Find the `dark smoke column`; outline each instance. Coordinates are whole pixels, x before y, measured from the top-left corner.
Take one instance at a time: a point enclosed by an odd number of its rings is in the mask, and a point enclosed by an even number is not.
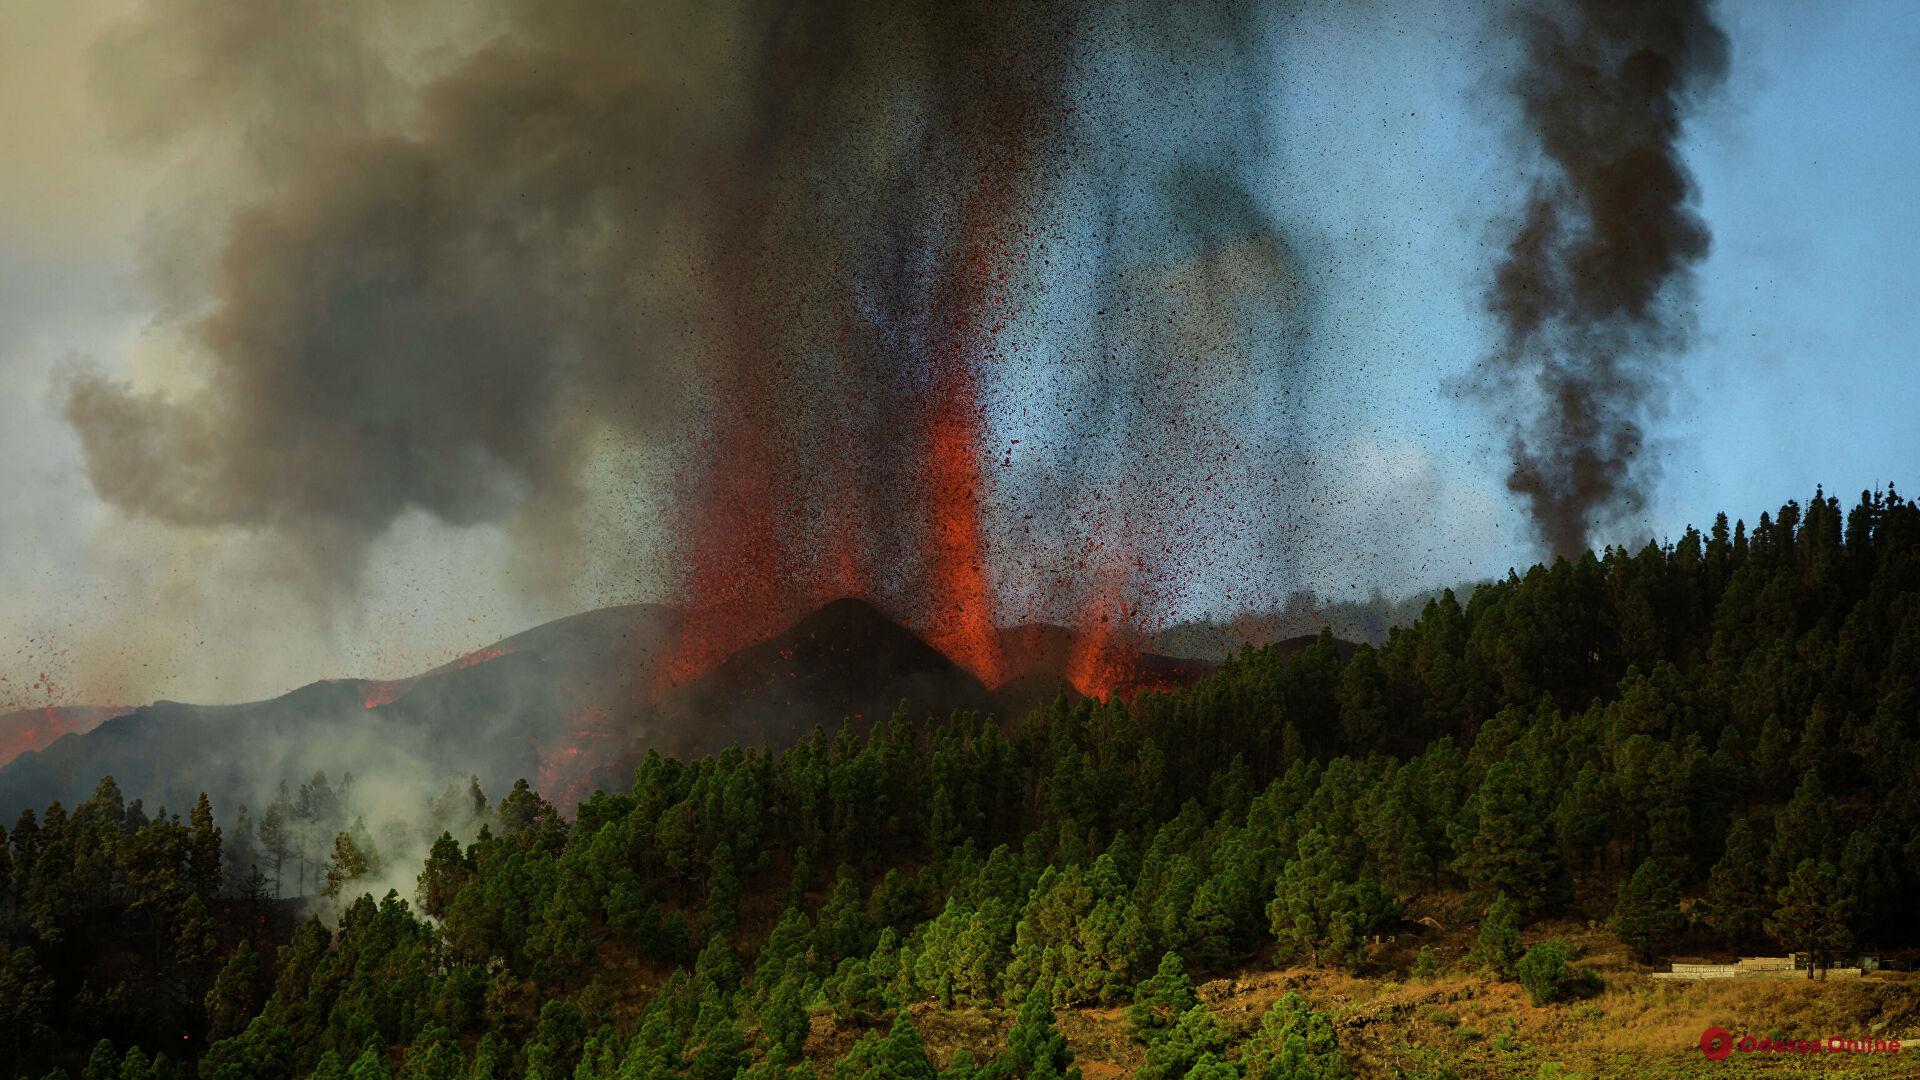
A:
[[[1570,5],[1542,4],[1521,15],[1527,60],[1513,88],[1521,107],[1524,135],[1547,163],[1501,261],[1487,301],[1504,328],[1501,346],[1484,361],[1485,389],[1517,414],[1508,487],[1526,498],[1535,527],[1552,555],[1573,557],[1588,548],[1589,531],[1598,523],[1638,510],[1644,500],[1640,462],[1646,414],[1664,395],[1669,367],[1686,342],[1686,320],[1677,310],[1692,268],[1708,251],[1709,231],[1690,205],[1694,189],[1676,148],[1683,111],[1693,96],[1721,80],[1727,63],[1727,40],[1700,0],[1584,0]]]

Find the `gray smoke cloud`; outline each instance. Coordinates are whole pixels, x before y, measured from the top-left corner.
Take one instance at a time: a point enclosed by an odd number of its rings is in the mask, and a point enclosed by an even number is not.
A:
[[[1273,213],[1274,36],[1340,10],[1244,0],[1191,4],[669,2],[628,6],[601,0],[408,4],[152,3],[100,45],[99,75],[124,144],[143,156],[167,193],[151,220],[147,280],[160,312],[156,329],[186,359],[159,379],[74,375],[63,399],[95,491],[116,509],[196,535],[244,534],[317,604],[352,601],[374,546],[414,518],[502,528],[526,554],[535,587],[575,580],[594,546],[722,591],[700,596],[747,637],[827,594],[864,593],[921,629],[940,618],[928,457],[944,395],[959,396],[985,477],[967,497],[996,511],[987,545],[1003,615],[1079,619],[1087,608],[1234,587],[1235,599],[1284,596],[1301,537],[1335,497],[1366,502],[1365,477],[1322,463],[1305,420],[1317,383],[1349,358],[1316,332],[1329,238],[1305,245],[1296,227],[1320,199],[1308,170],[1293,174],[1295,219]],[[1650,226],[1671,252],[1650,268],[1616,253],[1617,193],[1662,183],[1614,176],[1609,161],[1671,158],[1671,118],[1703,67],[1691,54],[1671,78],[1636,56],[1689,50],[1701,32],[1684,18],[1676,45],[1599,7],[1532,23],[1522,102],[1550,167],[1534,197],[1539,243],[1514,245],[1494,305],[1509,317],[1506,348],[1487,368],[1514,399],[1559,401],[1531,423],[1515,488],[1546,491],[1627,432],[1609,418],[1644,401],[1643,358],[1667,347],[1666,286],[1697,252],[1678,227]],[[990,401],[993,377],[1008,372],[1051,387],[1069,402],[1015,450],[984,443],[985,411],[1047,410],[1051,400]],[[1612,80],[1594,117],[1578,107],[1579,62]],[[1596,416],[1596,435],[1555,443],[1544,434]],[[1670,205],[1647,195],[1651,208],[1686,221],[1684,176]],[[1572,504],[1580,517],[1618,497],[1619,483]],[[1537,315],[1521,300],[1552,285]],[[1342,34],[1379,32],[1359,15]]]
[[[604,440],[668,447],[677,552],[724,621],[761,632],[823,588],[872,594],[906,617],[940,621],[928,521],[943,493],[927,454],[950,394],[964,420],[977,410],[981,369],[1007,358],[990,325],[1033,313],[1027,300],[1046,284],[1034,235],[1090,212],[1164,225],[1111,230],[1085,316],[1114,345],[1079,368],[1083,407],[1047,468],[1077,490],[1124,489],[1218,501],[1222,469],[1182,459],[1176,428],[1222,422],[1230,399],[1268,392],[1255,362],[1211,347],[1255,327],[1300,280],[1248,189],[1256,147],[1244,142],[1267,88],[1257,44],[1277,5],[1238,0],[1171,10],[1155,5],[840,2],[804,7],[744,0],[726,4],[501,3],[399,15],[374,4],[276,5],[201,0],[150,8],[102,45],[102,83],[118,106],[124,141],[160,162],[221,146],[232,173],[193,189],[155,227],[149,276],[167,303],[161,324],[197,358],[191,373],[156,389],[83,373],[64,399],[96,492],[120,510],[167,524],[273,536],[316,598],[350,591],[373,543],[407,514],[512,528],[564,580],[582,543],[583,468]],[[1086,440],[1133,447],[1126,479],[1071,461]],[[1125,495],[1131,527],[1164,539],[1192,522]],[[1186,131],[1168,143],[1138,120],[1144,112]],[[1180,490],[1186,473],[1216,476],[1209,491]],[[1154,158],[1143,176],[1126,161],[1130,145]],[[1236,139],[1207,134],[1225,116],[1236,118]]]
[[[128,138],[162,155],[236,132],[239,190],[196,193],[217,219],[160,221],[150,276],[163,281],[210,281],[203,299],[180,298],[167,318],[202,360],[194,386],[146,392],[92,375],[75,379],[66,402],[96,491],[119,508],[171,524],[273,530],[323,578],[351,580],[371,540],[413,509],[455,525],[510,522],[519,514],[558,528],[575,514],[582,457],[596,431],[654,432],[681,402],[672,338],[684,316],[682,285],[667,274],[714,118],[686,106],[706,87],[684,81],[699,52],[607,4],[509,5],[497,12],[497,35],[446,72],[415,87],[392,69],[385,34],[403,34],[368,5],[258,5],[208,0],[156,8],[103,43],[103,81],[123,108]]]
[[[1522,138],[1544,164],[1498,267],[1486,301],[1502,325],[1503,341],[1483,365],[1498,407],[1515,410],[1509,488],[1525,499],[1540,537],[1550,554],[1571,557],[1587,549],[1592,528],[1642,507],[1648,415],[1662,404],[1673,361],[1685,344],[1689,320],[1682,309],[1691,270],[1708,252],[1709,231],[1693,206],[1694,190],[1678,146],[1688,104],[1725,76],[1729,47],[1705,0],[1584,0],[1576,4],[1529,7],[1517,16],[1526,56],[1511,88],[1521,110]]]

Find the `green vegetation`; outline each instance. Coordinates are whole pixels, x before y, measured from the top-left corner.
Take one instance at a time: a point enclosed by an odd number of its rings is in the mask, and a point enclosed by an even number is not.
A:
[[[1567,943],[1555,938],[1530,947],[1515,965],[1514,976],[1536,1006],[1577,999],[1598,989],[1598,979],[1591,970],[1574,970],[1570,964],[1575,950]]]
[[[1431,896],[1467,894],[1481,919],[1476,961],[1545,1004],[1579,996],[1591,985],[1572,950],[1534,927],[1581,895],[1613,897],[1616,932],[1649,955],[1680,939],[1738,950],[1766,937],[1826,959],[1849,947],[1910,945],[1920,885],[1920,509],[1889,492],[1843,510],[1824,495],[1744,525],[1544,567],[1428,604],[1417,621],[1347,658],[1329,637],[1289,658],[1249,649],[1194,688],[1123,703],[1061,702],[1010,725],[968,714],[817,733],[779,754],[738,748],[691,762],[648,756],[624,791],[594,793],[569,821],[523,782],[493,807],[476,788],[438,796],[401,833],[360,820],[351,783],[315,778],[253,819],[237,812],[222,828],[203,800],[183,820],[127,802],[111,778],[80,806],[24,813],[0,844],[0,1077],[294,1078],[931,1077],[1072,1077],[1079,1068],[1063,1024],[1090,1007],[1125,1012],[1147,1076],[1338,1077],[1352,1073],[1345,1031],[1289,993],[1254,1020],[1216,1012],[1193,983],[1271,961],[1344,971],[1379,968],[1373,934],[1418,934],[1401,913]],[[976,1016],[985,1041],[964,1054],[931,1051],[933,1025]],[[1464,1023],[1453,1031],[1461,1052],[1523,1055],[1532,1042],[1507,1035],[1496,1049]],[[367,894],[407,850],[426,852],[401,891]],[[296,919],[280,895],[321,895],[327,916]]]

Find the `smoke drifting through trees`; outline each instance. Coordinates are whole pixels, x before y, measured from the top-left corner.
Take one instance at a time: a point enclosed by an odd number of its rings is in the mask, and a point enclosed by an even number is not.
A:
[[[1729,46],[1704,0],[1583,0],[1574,5],[1542,5],[1521,16],[1527,59],[1512,89],[1520,102],[1525,136],[1546,160],[1501,263],[1487,301],[1503,325],[1504,340],[1486,362],[1499,407],[1520,407],[1508,487],[1525,498],[1537,529],[1551,554],[1571,557],[1586,549],[1594,525],[1641,507],[1647,413],[1660,404],[1689,320],[1675,308],[1710,240],[1707,227],[1691,206],[1693,189],[1678,149],[1682,112],[1693,97],[1722,79]]]

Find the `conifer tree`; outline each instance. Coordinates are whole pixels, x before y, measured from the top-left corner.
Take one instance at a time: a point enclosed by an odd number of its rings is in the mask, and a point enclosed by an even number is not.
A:
[[[450,834],[444,830],[432,846],[418,879],[418,899],[422,911],[436,918],[444,918],[455,896],[472,874],[464,852]]]
[[[286,783],[282,781],[277,795],[260,820],[257,831],[261,847],[269,861],[272,871],[273,894],[277,899],[284,894],[283,874],[285,862],[294,852],[292,831],[292,807]]]
[[[1834,829],[1834,802],[1817,772],[1806,772],[1802,777],[1790,800],[1775,819],[1773,844],[1769,858],[1770,878],[1776,886],[1783,885],[1804,860],[1820,861],[1836,844]]]
[[[1465,808],[1463,825],[1453,832],[1457,856],[1454,866],[1473,889],[1486,895],[1506,893],[1521,914],[1533,915],[1552,910],[1571,895],[1567,873],[1545,820],[1514,765],[1503,760],[1490,766],[1481,784]]]
[[[1221,1060],[1227,1046],[1227,1039],[1209,1009],[1197,1003],[1179,1015],[1171,1026],[1157,1033],[1150,1044],[1144,1061],[1136,1075],[1141,1080],[1178,1080]]]
[[[1052,1004],[1052,987],[1037,982],[1026,994],[1014,1025],[1008,1034],[1006,1050],[981,1071],[983,1076],[998,1078],[1024,1078],[1028,1080],[1079,1080],[1082,1071],[1074,1063],[1074,1055],[1057,1026]]]
[[[206,793],[201,792],[189,816],[191,836],[187,849],[187,866],[190,885],[205,903],[211,904],[219,894],[222,878],[222,833],[214,821],[212,808]]]
[[[1260,1026],[1243,1050],[1242,1059],[1248,1080],[1347,1080],[1352,1074],[1330,1022],[1324,1015],[1312,1011],[1304,999],[1290,991],[1272,1005],[1262,1018]]]
[[[1629,879],[1621,884],[1612,921],[1616,934],[1645,961],[1650,960],[1654,952],[1673,943],[1686,929],[1686,918],[1678,906],[1680,890],[1679,869],[1674,860],[1651,857],[1643,861]]]
[[[1786,949],[1806,953],[1808,978],[1813,979],[1815,969],[1830,961],[1835,953],[1851,946],[1853,942],[1850,926],[1852,903],[1833,864],[1808,858],[1803,860],[1788,877],[1786,885],[1779,891],[1777,909],[1767,923],[1767,932]]]
[[[1503,977],[1511,977],[1514,965],[1524,952],[1516,908],[1504,893],[1496,897],[1482,918],[1476,946],[1469,955],[1470,961]]]
[[[1734,821],[1727,834],[1723,856],[1712,868],[1707,884],[1705,902],[1705,920],[1713,930],[1738,949],[1756,943],[1764,931],[1767,917],[1774,909],[1767,883],[1767,861],[1764,852],[1744,817]]]
[[[1176,953],[1168,952],[1162,956],[1155,974],[1138,985],[1128,1015],[1128,1035],[1134,1042],[1149,1043],[1160,1032],[1171,1026],[1182,1014],[1199,1003],[1187,974],[1183,960]]]
[[[243,939],[221,971],[205,1000],[209,1029],[208,1038],[215,1041],[239,1034],[253,1014],[256,983],[259,977],[258,958],[249,941]]]
[[[347,1080],[392,1080],[387,1054],[384,1048],[375,1044],[369,1044],[354,1061],[347,1071]]]
[[[340,832],[335,835],[329,864],[325,877],[324,895],[337,899],[354,882],[379,872],[378,854],[362,819],[356,818],[350,830]]]
[[[1393,915],[1394,906],[1370,875],[1353,867],[1340,857],[1333,841],[1326,832],[1316,827],[1298,841],[1296,858],[1287,864],[1276,883],[1273,901],[1268,906],[1269,923],[1283,955],[1304,955],[1308,963],[1356,964],[1364,954],[1365,935]]]

